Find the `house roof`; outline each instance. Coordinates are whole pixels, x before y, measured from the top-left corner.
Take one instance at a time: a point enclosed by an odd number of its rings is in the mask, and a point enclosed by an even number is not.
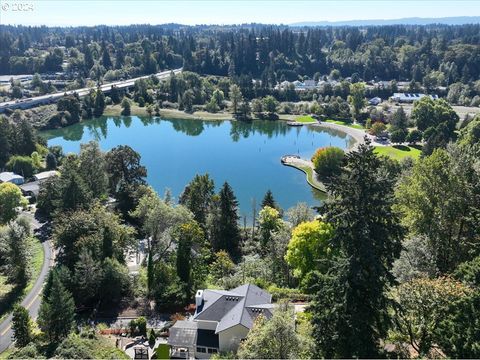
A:
[[[189,347],[194,345],[197,341],[197,335],[198,325],[195,321],[178,320],[169,330],[168,344],[173,346],[180,347]]]
[[[58,175],[57,171],[53,170],[51,171],[47,171],[38,173],[34,175],[34,178],[39,181],[44,180],[50,177]]]
[[[216,334],[214,330],[212,330],[198,329],[197,334],[197,341],[196,345],[199,346],[207,347],[212,348],[219,348],[219,341],[218,334]]]
[[[40,195],[39,194],[40,189],[40,185],[38,181],[35,181],[31,182],[25,183],[19,186],[21,190],[25,193],[31,193],[36,196]]]
[[[10,182],[15,179],[19,179],[21,180],[25,179],[20,175],[16,174],[12,172],[1,172],[0,175],[0,182]]]
[[[218,322],[217,327],[215,332],[218,333],[236,325],[242,325],[250,330],[256,317],[261,313],[265,313],[268,318],[271,314],[271,308],[267,305],[271,305],[271,295],[253,284],[245,284],[229,291],[209,290],[204,290],[202,305],[198,307],[194,320],[214,321]],[[260,308],[263,311],[253,311]]]

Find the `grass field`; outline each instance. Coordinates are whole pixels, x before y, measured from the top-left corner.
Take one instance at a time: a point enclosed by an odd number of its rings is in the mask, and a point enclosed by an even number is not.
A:
[[[315,123],[317,122],[312,116],[308,115],[301,115],[303,116],[299,116],[295,119],[297,122],[306,123]]]
[[[30,280],[25,288],[21,289],[16,288],[11,284],[6,283],[6,277],[0,275],[0,321],[3,321],[6,316],[13,310],[14,305],[21,302],[26,294],[31,290],[42,268],[44,255],[43,252],[43,248],[40,242],[36,238],[32,242],[32,252],[31,267],[32,271]]]
[[[421,153],[421,147],[415,147],[400,145],[395,145],[393,146],[379,146],[375,147],[375,152],[380,155],[388,156],[395,159],[400,160],[407,157],[411,157],[414,159],[418,159]]]
[[[328,119],[328,120],[324,121],[330,123],[331,123],[339,125],[347,126],[353,128],[363,130],[365,129],[363,125],[359,124],[355,124],[349,123],[343,121],[337,120]]]

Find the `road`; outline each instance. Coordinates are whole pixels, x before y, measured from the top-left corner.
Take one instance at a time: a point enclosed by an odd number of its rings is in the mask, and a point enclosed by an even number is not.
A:
[[[26,99],[15,100],[6,102],[0,103],[0,113],[8,109],[25,109],[41,105],[55,102],[66,94],[69,95],[76,93],[81,97],[87,95],[92,88],[81,88],[83,89],[78,89],[39,96]],[[99,87],[104,92],[110,92],[112,85],[120,89],[128,88],[134,86],[135,81],[148,78],[152,75],[148,75],[130,79],[104,84]],[[181,72],[182,68],[164,71],[154,75],[161,80],[169,77],[172,71],[175,75]]]
[[[44,259],[40,274],[32,288],[21,303],[21,305],[27,309],[32,319],[36,319],[37,317],[41,301],[41,292],[49,270],[53,266],[54,258],[54,254],[50,240],[42,242],[42,245],[44,253]],[[0,353],[6,350],[12,343],[13,332],[11,328],[12,320],[12,315],[10,314],[0,325]],[[34,219],[32,221],[32,227],[35,229],[41,228],[41,224]]]

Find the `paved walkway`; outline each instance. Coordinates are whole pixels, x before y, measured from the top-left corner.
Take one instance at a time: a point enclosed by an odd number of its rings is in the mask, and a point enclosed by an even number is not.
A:
[[[359,145],[365,143],[365,135],[371,142],[372,146],[383,146],[386,144],[382,144],[375,141],[374,137],[363,130],[350,127],[333,123],[323,122],[313,124],[309,126],[313,126],[323,128],[327,128],[343,132],[350,136],[355,140],[355,144],[351,147],[350,147],[349,151],[355,150]]]
[[[326,192],[327,191],[325,186],[322,182],[317,179],[313,164],[311,161],[301,158],[295,155],[287,155],[282,157],[282,164],[293,167],[300,170],[306,174],[306,179],[309,185],[318,190],[322,192]],[[307,171],[308,168],[311,171]]]

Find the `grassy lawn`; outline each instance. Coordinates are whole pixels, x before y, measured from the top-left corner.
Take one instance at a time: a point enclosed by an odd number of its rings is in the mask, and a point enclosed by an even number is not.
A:
[[[363,130],[365,129],[363,125],[359,124],[355,124],[349,123],[343,121],[337,120],[328,119],[324,121],[330,123],[331,123],[339,125],[346,126],[357,129]]]
[[[31,267],[32,271],[30,280],[25,288],[21,289],[17,288],[10,284],[6,283],[6,279],[4,276],[0,276],[0,321],[3,321],[6,316],[13,310],[14,305],[21,302],[26,294],[31,290],[42,268],[44,255],[41,243],[35,238],[32,243],[32,252]]]
[[[306,123],[314,123],[317,121],[309,115],[301,115],[303,116],[299,116],[295,119],[297,122]]]
[[[7,349],[3,352],[0,355],[0,360],[3,360],[8,358],[9,356],[14,350],[13,348],[9,348]]]
[[[165,118],[172,119],[193,119],[210,121],[217,120],[229,120],[233,118],[232,114],[227,112],[210,113],[205,111],[198,111],[191,114],[179,110],[173,109],[160,109],[160,115]],[[121,116],[122,109],[120,105],[110,105],[105,108],[103,115],[108,116]],[[131,105],[131,116],[149,116],[146,107],[139,107],[137,104],[133,103]],[[152,116],[155,116],[155,113],[152,113]]]
[[[421,147],[415,147],[400,145],[395,145],[393,146],[379,146],[375,147],[375,152],[378,154],[388,156],[394,159],[400,160],[406,157],[411,157],[414,159],[418,159],[421,153]]]

